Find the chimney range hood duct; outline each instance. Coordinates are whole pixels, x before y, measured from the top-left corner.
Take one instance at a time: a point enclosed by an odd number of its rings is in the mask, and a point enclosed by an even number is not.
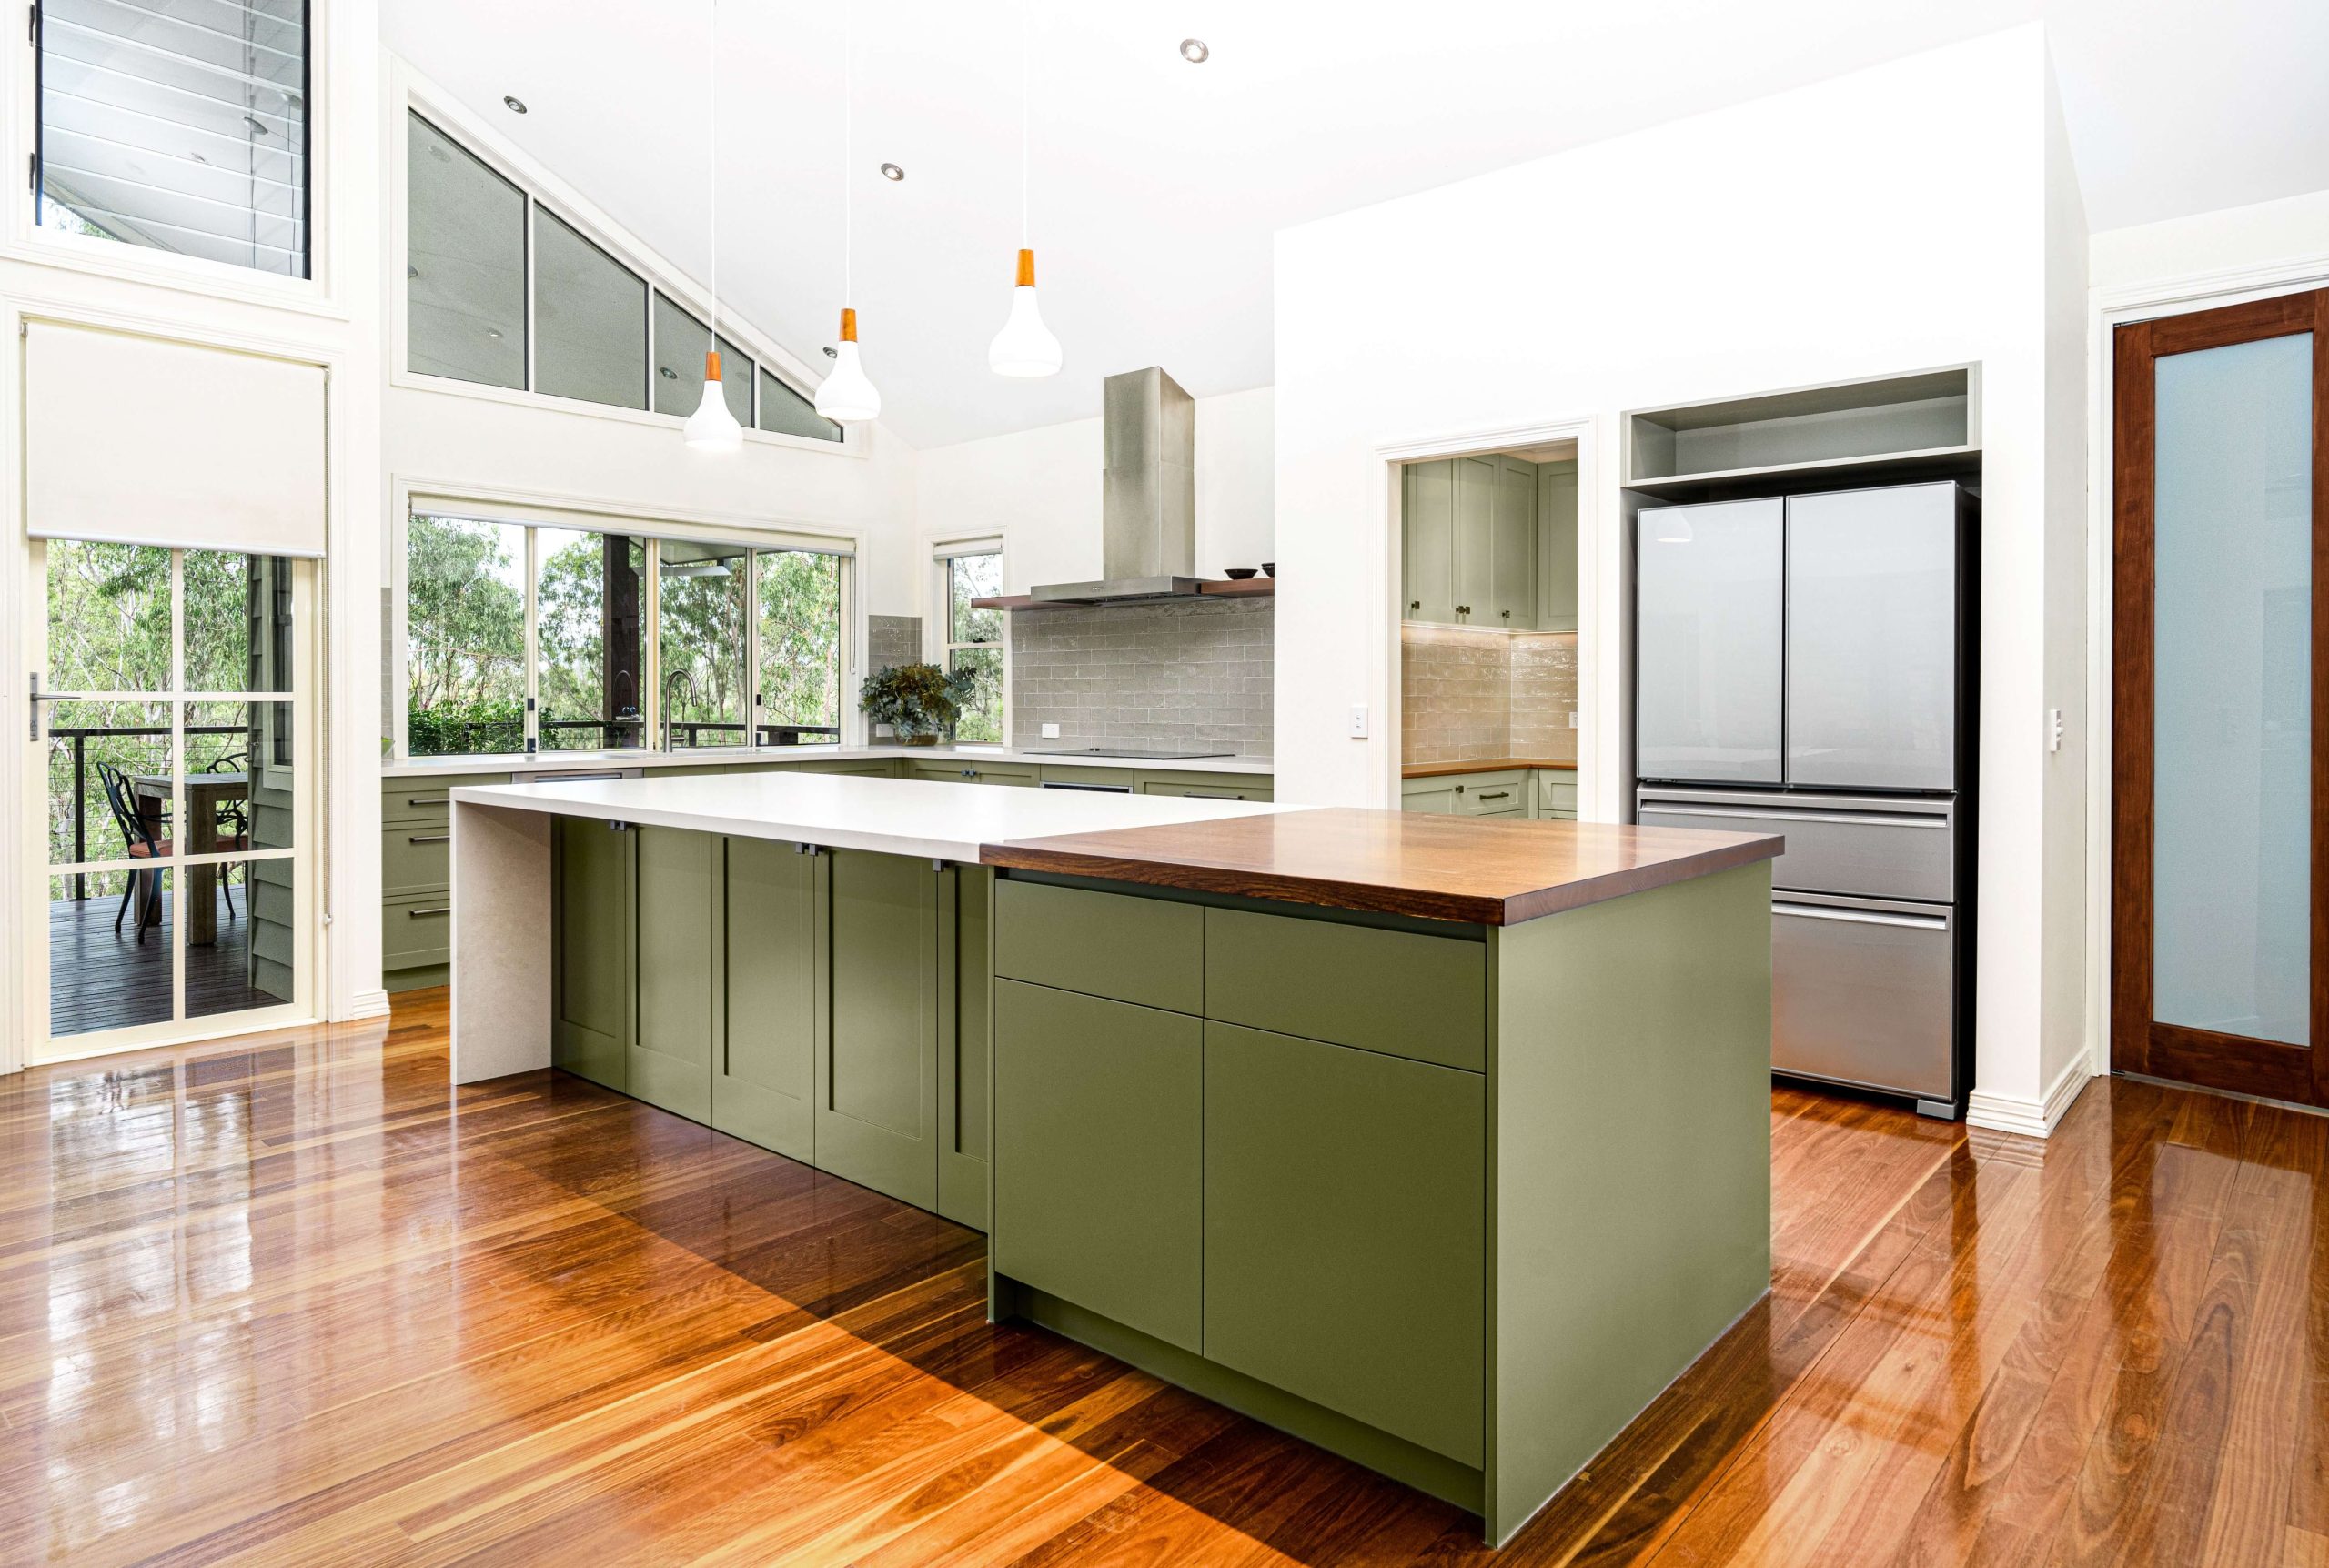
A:
[[[1104,385],[1102,580],[1036,586],[1030,594],[1038,602],[1104,604],[1193,597],[1201,591],[1195,571],[1194,400],[1159,367],[1107,377]]]

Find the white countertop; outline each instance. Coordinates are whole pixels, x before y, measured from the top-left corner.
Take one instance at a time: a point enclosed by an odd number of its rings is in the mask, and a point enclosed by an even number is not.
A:
[[[924,760],[1003,761],[1050,766],[1085,766],[1148,770],[1233,773],[1268,776],[1274,766],[1270,758],[1235,755],[1180,759],[1111,758],[1083,753],[1060,754],[982,744],[926,747],[883,744],[856,747],[818,745],[686,749],[674,752],[635,749],[540,753],[529,758],[506,754],[428,757],[382,764],[381,777],[398,778],[485,772],[528,774],[625,768],[657,769],[761,763],[777,765],[839,759],[902,758]]]
[[[973,784],[771,771],[567,782],[546,781],[455,788],[450,793],[455,805],[488,806],[973,863],[979,862],[981,845],[1062,835],[1269,814],[1300,808],[1202,799],[1006,788]],[[454,812],[457,837],[462,813]]]

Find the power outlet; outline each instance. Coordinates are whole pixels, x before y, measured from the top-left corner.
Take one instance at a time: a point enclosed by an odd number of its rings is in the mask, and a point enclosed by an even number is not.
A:
[[[1041,735],[1043,739],[1055,739],[1061,738],[1061,725],[1056,722],[1045,722],[1041,725]]]
[[[2050,709],[2048,728],[2049,752],[2060,753],[2066,736],[2066,727],[2063,710],[2060,709]]]
[[[1366,704],[1352,705],[1349,711],[1348,736],[1354,739],[1366,739],[1369,733],[1368,710]]]
[[[1579,729],[1579,717],[1577,711],[1572,710],[1568,713],[1568,727],[1572,729]]]

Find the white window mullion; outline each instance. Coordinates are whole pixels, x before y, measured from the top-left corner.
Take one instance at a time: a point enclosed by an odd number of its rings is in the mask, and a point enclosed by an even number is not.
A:
[[[529,756],[541,750],[539,723],[539,530],[531,526],[524,529],[523,653],[524,666],[521,746]]]
[[[761,679],[759,604],[759,573],[762,552],[756,548],[745,551],[744,613],[745,678],[744,682],[745,746],[749,749],[759,746],[763,710]]]

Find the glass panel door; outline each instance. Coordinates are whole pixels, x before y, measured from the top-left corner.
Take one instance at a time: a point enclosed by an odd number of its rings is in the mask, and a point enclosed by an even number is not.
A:
[[[39,818],[28,833],[48,872],[35,889],[44,961],[34,964],[26,1032],[34,1060],[58,1060],[308,1016],[310,924],[304,869],[311,781],[301,713],[310,678],[305,625],[313,568],[289,558],[70,540],[33,542],[30,668],[39,673],[27,768]]]
[[[2112,1051],[2115,1068],[2278,1099],[2329,1105],[2329,1070],[2318,1048],[2329,1013],[2324,780],[2314,737],[2329,702],[2322,583],[2329,578],[2325,387],[2329,387],[2329,292],[2281,297],[2119,327],[2115,339]]]

